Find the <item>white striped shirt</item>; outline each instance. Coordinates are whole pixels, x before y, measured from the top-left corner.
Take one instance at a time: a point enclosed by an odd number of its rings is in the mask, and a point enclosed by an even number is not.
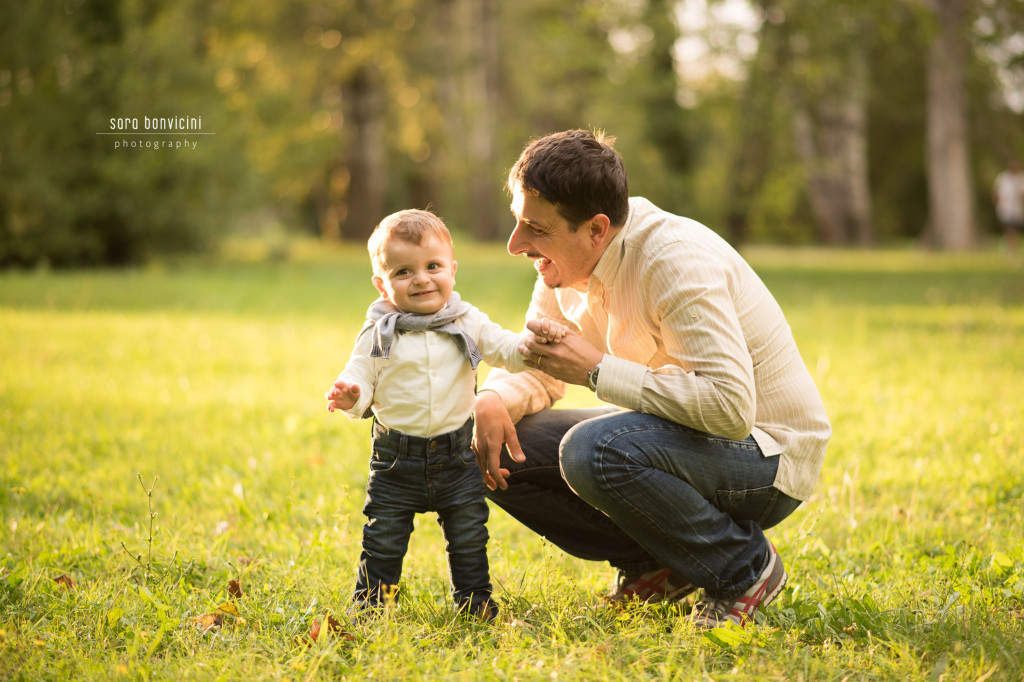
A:
[[[538,278],[527,318],[550,318],[567,323],[604,354],[596,393],[599,399],[631,410],[652,414],[716,436],[737,440],[752,435],[766,456],[782,455],[774,486],[793,498],[807,500],[819,476],[831,430],[821,398],[802,359],[780,307],[754,271],[722,238],[700,223],[664,212],[643,198],[631,198],[627,223],[612,239],[591,276],[586,293],[570,288],[549,289]],[[564,384],[536,371],[514,375],[495,369],[481,388],[497,391],[514,421],[549,406],[564,394]]]

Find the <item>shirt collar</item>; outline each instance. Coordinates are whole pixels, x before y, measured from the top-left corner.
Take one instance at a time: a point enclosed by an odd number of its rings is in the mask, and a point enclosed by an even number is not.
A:
[[[588,291],[595,291],[594,280],[598,281],[604,289],[609,290],[613,289],[625,254],[625,235],[630,229],[634,214],[633,206],[630,206],[629,212],[622,228],[619,229],[606,248],[594,269],[588,285]]]

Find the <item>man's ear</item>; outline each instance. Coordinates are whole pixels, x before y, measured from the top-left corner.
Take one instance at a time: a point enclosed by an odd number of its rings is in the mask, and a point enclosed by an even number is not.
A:
[[[383,279],[378,276],[372,276],[372,282],[374,286],[385,300],[389,300],[387,292],[384,286]]]
[[[606,214],[595,214],[588,222],[589,235],[592,245],[596,248],[600,248],[606,245],[612,238],[610,220]]]

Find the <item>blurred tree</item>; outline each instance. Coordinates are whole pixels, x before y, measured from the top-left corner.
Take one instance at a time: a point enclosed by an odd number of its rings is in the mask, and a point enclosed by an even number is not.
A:
[[[527,141],[554,131],[572,128],[600,128],[617,137],[616,146],[629,168],[631,192],[648,197],[669,210],[685,213],[692,208],[689,174],[701,154],[699,146],[693,139],[692,121],[678,100],[680,85],[673,51],[680,32],[674,21],[674,3],[667,0],[640,0],[631,3],[618,0],[591,0],[570,5],[556,5],[540,0],[500,4],[499,41],[509,49],[502,49],[501,98],[499,113],[500,156],[504,169],[510,167]]]
[[[789,13],[797,24],[790,38],[792,70],[786,73],[793,78],[788,84],[793,107],[792,128],[796,151],[804,166],[808,198],[821,243],[872,245],[875,239],[868,175],[868,77],[867,52],[873,32],[870,2],[828,2],[804,0],[804,9],[791,8]],[[801,21],[828,11],[832,21]]]
[[[143,131],[145,117],[188,116],[207,110],[206,125],[218,122],[218,109],[210,104],[209,74],[201,44],[202,3],[189,0],[180,3],[88,0],[71,4],[54,0],[35,3],[6,4],[0,26],[0,265],[28,265],[45,262],[60,266],[99,263],[125,264],[138,262],[154,254],[191,249],[204,242],[236,205],[239,171],[233,157],[215,154],[215,145],[202,138],[133,135],[134,127],[117,136],[96,135],[113,130],[112,119],[124,118],[137,122]],[[182,141],[198,142],[194,148],[152,148],[153,141]]]
[[[191,0],[43,0],[0,7],[0,264],[132,263],[157,253],[202,247],[213,235],[235,230],[300,228],[328,240],[362,240],[385,213],[410,206],[435,208],[456,232],[487,240],[502,236],[504,173],[529,139],[565,128],[602,128],[613,134],[630,171],[631,191],[726,231],[734,243],[749,240],[868,244],[929,234],[945,249],[972,244],[970,209],[984,199],[1009,150],[1024,151],[1024,0],[750,0],[757,13],[753,26],[722,34],[716,26],[683,25],[682,6],[704,7],[703,0],[588,0],[561,6],[544,0],[390,0],[282,0],[261,4]],[[111,149],[110,117],[202,115],[204,133],[194,150]],[[684,42],[702,39],[711,47],[699,63],[682,58]],[[715,68],[746,55],[745,71]],[[1001,94],[1015,87],[1020,99],[1015,110]],[[125,142],[147,139],[124,131]],[[990,210],[979,221],[994,226]]]
[[[1000,142],[994,138],[1019,139],[1020,116],[992,103],[1002,99],[990,53],[1006,55],[1019,40],[1024,4],[1018,0],[958,0],[924,6],[921,0],[900,3],[839,0],[759,0],[758,49],[741,86],[734,131],[741,143],[734,148],[727,195],[733,204],[728,222],[732,239],[786,237],[806,209],[815,224],[815,242],[869,244],[880,238],[925,236],[942,248],[963,248],[974,243],[972,206],[988,187],[973,180],[970,168],[999,153]],[[945,11],[949,33],[940,31],[939,10]],[[791,191],[794,179],[803,186],[800,192]],[[976,160],[967,152],[973,144]],[[953,41],[941,48],[939,40]]]
[[[816,229],[816,241],[827,244],[874,244],[875,238],[871,193],[869,187],[868,132],[869,75],[868,52],[872,43],[874,2],[810,0],[761,0],[759,8],[763,17],[759,37],[760,46],[744,86],[739,133],[744,144],[735,150],[731,188],[737,204],[729,213],[730,234],[735,241],[748,235],[749,211],[755,206],[766,207],[769,197],[755,198],[768,186],[777,194],[785,178],[803,177],[803,192]],[[798,195],[782,192],[791,197],[788,219],[784,210],[772,222],[793,221],[803,205]],[[786,152],[771,139],[780,136],[791,141],[793,157],[779,164]]]
[[[974,245],[975,237],[974,210],[970,158],[966,73],[968,66],[969,34],[975,0],[923,0],[934,17],[934,30],[927,48],[927,164],[929,191],[929,224],[934,240],[939,247],[949,250],[965,249]]]

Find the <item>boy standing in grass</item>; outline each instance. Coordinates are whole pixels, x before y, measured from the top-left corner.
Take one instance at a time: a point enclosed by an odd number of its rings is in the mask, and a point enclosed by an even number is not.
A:
[[[367,242],[374,273],[371,281],[382,296],[372,304],[348,362],[326,397],[328,411],[341,410],[353,420],[374,414],[372,450],[364,513],[366,520],[353,600],[362,608],[381,606],[395,596],[416,513],[436,511],[446,542],[453,595],[457,608],[491,620],[495,615],[486,549],[488,512],[482,475],[471,447],[477,364],[481,359],[514,372],[527,369],[519,348],[532,333],[517,334],[503,329],[475,307],[462,301],[454,289],[456,266],[450,232],[438,217],[428,211],[404,210],[384,218]],[[539,340],[557,342],[567,331],[561,324],[544,322]]]

